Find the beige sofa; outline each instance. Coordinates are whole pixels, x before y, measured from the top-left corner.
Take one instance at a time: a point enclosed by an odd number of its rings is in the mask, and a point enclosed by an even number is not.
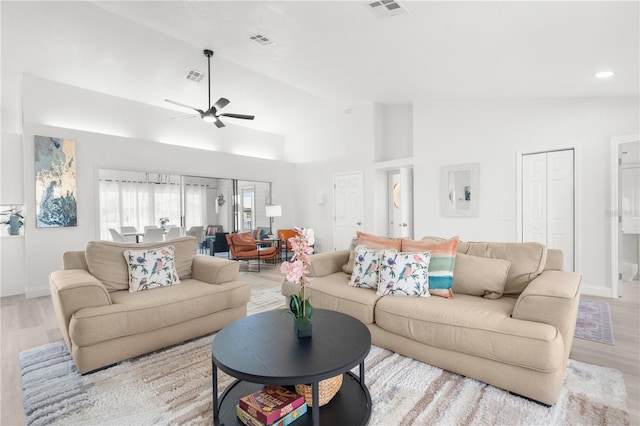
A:
[[[554,404],[562,387],[576,323],[581,278],[577,273],[561,271],[562,253],[535,243],[459,243],[454,271],[453,298],[432,297],[378,296],[374,290],[349,286],[349,275],[341,270],[349,258],[349,250],[314,255],[311,266],[312,282],[310,286],[311,301],[314,307],[340,311],[361,320],[371,331],[373,344],[422,361],[478,380],[549,405]],[[496,279],[504,281],[502,295],[470,289],[475,281],[491,287]],[[299,290],[295,285],[284,281],[281,292],[287,296]]]
[[[58,324],[74,362],[80,372],[85,373],[116,363],[120,361],[219,330],[231,322],[246,316],[250,292],[249,285],[238,280],[238,263],[230,260],[195,254],[197,243],[195,237],[184,237],[160,243],[128,244],[94,241],[87,244],[85,251],[65,252],[63,258],[63,270],[50,273],[50,288]],[[172,244],[175,248],[174,260],[180,283],[170,286],[129,293],[129,269],[123,253],[127,249],[135,250],[160,247]]]

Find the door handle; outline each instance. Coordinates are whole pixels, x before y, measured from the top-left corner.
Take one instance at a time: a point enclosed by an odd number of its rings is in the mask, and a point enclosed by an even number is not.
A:
[[[356,225],[360,226],[362,223],[360,222],[356,222]]]
[[[407,223],[403,223],[398,226],[402,227],[406,227],[409,225]]]

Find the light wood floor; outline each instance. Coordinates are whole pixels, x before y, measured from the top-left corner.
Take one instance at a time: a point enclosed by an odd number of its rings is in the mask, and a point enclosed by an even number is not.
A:
[[[56,324],[50,297],[27,299],[22,296],[0,297],[0,319],[1,347],[0,426],[24,425],[24,420],[17,360],[21,351],[62,339]],[[616,346],[611,346],[574,338],[571,359],[617,369],[623,373],[627,390],[631,425],[640,425],[640,341],[639,337],[640,311],[640,282],[625,283],[623,297],[617,300],[583,296],[584,300],[600,300],[610,303]],[[282,276],[276,268],[265,267],[261,273],[241,273],[242,279],[249,283],[254,290],[263,289],[281,285]]]

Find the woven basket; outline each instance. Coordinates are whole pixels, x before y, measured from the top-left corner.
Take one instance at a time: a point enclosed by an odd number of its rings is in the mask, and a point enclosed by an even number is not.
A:
[[[339,375],[319,382],[319,407],[323,406],[331,400],[339,390],[343,382],[343,374]],[[303,395],[308,406],[313,406],[312,389],[311,385],[300,384],[295,386],[296,393]]]

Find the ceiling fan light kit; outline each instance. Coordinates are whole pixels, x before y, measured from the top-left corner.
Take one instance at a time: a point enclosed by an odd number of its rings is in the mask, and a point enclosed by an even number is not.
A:
[[[230,113],[217,113],[223,108],[231,102],[227,99],[222,97],[212,105],[211,102],[211,66],[210,61],[214,52],[206,48],[203,52],[208,61],[208,71],[207,75],[208,79],[208,108],[205,110],[200,109],[174,101],[165,98],[166,102],[196,111],[199,114],[193,114],[188,116],[178,117],[175,119],[182,119],[200,116],[203,121],[214,123],[218,128],[226,127],[219,117],[227,117],[239,119],[252,120],[256,117],[252,115]]]

